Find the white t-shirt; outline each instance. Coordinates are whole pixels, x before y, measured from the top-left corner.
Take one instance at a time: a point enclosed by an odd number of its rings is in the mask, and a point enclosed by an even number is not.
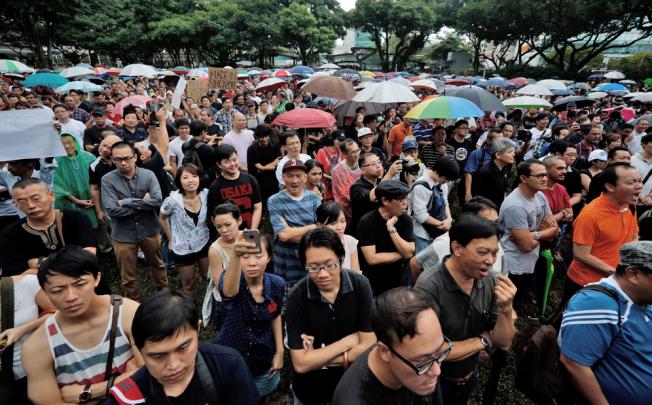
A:
[[[351,270],[351,259],[352,253],[357,251],[358,240],[350,235],[345,234],[343,237],[343,243],[345,250],[345,254],[342,265],[343,269]]]
[[[182,166],[184,154],[182,150],[183,143],[193,138],[190,136],[185,140],[181,139],[181,137],[177,137],[169,143],[169,147],[168,154],[169,157],[174,156],[177,160],[177,167]]]
[[[280,186],[283,186],[284,184],[282,176],[282,170],[283,166],[289,159],[286,154],[282,159],[278,165],[276,169],[276,176],[278,180]],[[299,159],[300,161],[304,163],[312,158],[308,155],[304,154],[300,154]]]
[[[19,326],[38,319],[38,307],[36,303],[36,296],[40,289],[39,283],[36,275],[25,275],[21,280],[14,284],[14,325]],[[13,359],[13,369],[14,379],[19,379],[27,376],[22,366],[21,355],[21,351],[23,343],[31,336],[31,332],[23,336],[20,340],[13,345],[14,354]]]
[[[236,150],[239,160],[242,166],[246,168],[247,166],[247,152],[248,148],[254,141],[253,131],[248,129],[244,129],[237,133],[232,130],[224,136],[224,143],[233,146]]]
[[[83,147],[83,143],[84,133],[86,126],[82,122],[75,120],[71,118],[67,123],[61,123],[61,133],[68,133],[74,136],[78,140],[80,147],[84,148]]]

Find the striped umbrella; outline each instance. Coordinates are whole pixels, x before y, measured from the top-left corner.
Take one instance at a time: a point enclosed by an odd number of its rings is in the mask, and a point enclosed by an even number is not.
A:
[[[446,96],[433,98],[423,101],[410,110],[405,116],[406,118],[419,119],[428,119],[443,118],[445,119],[471,117],[480,117],[485,114],[479,107],[469,100],[460,97]]]
[[[36,71],[34,69],[20,62],[14,60],[4,59],[0,59],[0,73],[32,73]]]

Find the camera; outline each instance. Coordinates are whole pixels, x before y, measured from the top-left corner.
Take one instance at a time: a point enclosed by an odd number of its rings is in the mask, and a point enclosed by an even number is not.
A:
[[[526,130],[518,130],[517,139],[518,140],[524,142],[530,142],[532,138],[532,134],[530,131]]]
[[[416,162],[405,159],[401,159],[403,171],[414,176],[418,175],[420,168],[419,164]]]

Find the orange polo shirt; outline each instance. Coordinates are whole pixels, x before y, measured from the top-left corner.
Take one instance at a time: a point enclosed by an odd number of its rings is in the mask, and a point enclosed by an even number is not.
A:
[[[619,264],[620,259],[619,250],[622,245],[632,241],[639,230],[636,219],[627,205],[620,207],[608,199],[603,194],[583,208],[573,225],[573,243],[591,246],[591,254],[595,256],[614,268]],[[605,275],[574,259],[569,267],[567,275],[576,284],[584,286],[602,279]]]
[[[402,149],[402,145],[404,140],[407,136],[412,135],[412,125],[406,129],[403,123],[400,123],[394,126],[393,126],[388,136],[388,140],[391,145],[391,149],[394,156],[400,156]]]

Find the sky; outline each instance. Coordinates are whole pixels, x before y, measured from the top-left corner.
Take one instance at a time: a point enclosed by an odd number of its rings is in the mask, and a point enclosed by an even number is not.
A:
[[[354,8],[356,1],[357,0],[338,0],[343,10],[347,11],[351,9]]]

